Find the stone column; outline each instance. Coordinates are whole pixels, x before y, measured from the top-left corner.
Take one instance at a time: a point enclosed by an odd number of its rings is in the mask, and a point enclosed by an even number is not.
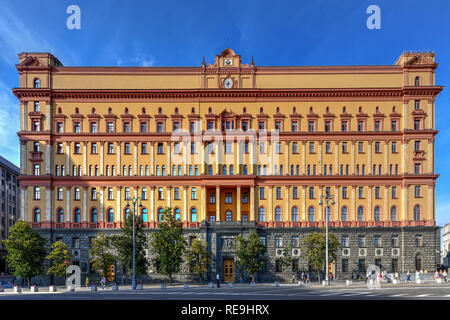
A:
[[[273,186],[270,186],[268,187],[269,191],[269,210],[268,215],[270,218],[269,222],[270,221],[275,221],[274,215],[273,204]]]
[[[401,220],[407,220],[408,218],[408,212],[407,205],[409,201],[408,196],[408,186],[402,186],[402,190],[401,207]]]
[[[306,152],[305,141],[301,141],[302,153],[302,175],[305,175],[306,173]]]
[[[318,172],[317,170],[318,175],[320,175],[324,173],[323,170],[323,163],[322,146],[322,142],[320,139],[318,142],[319,161],[318,168]]]
[[[408,129],[408,113],[409,115],[408,108],[408,100],[404,101],[403,106],[402,118],[403,120],[403,128],[402,130]]]
[[[200,168],[200,173],[201,175],[205,175],[205,150],[203,141],[201,141],[200,144],[201,161]]]
[[[339,141],[335,141],[335,169],[336,175],[338,175],[340,174],[339,161]]]
[[[250,186],[250,214],[249,221],[257,221],[257,219],[255,217],[255,188],[254,186]]]
[[[241,173],[241,144],[238,139],[236,142],[236,153],[235,162],[236,172],[239,176]]]
[[[83,144],[83,175],[87,175],[87,144],[89,142],[84,141]]]
[[[171,207],[171,192],[172,186],[167,186],[167,206],[170,207]]]
[[[188,219],[187,196],[187,191],[188,187],[186,186],[184,186],[183,189],[183,207],[184,217],[184,221],[189,221]]]
[[[424,210],[423,215],[423,219],[430,220],[435,220],[435,216],[434,199],[434,188],[432,185],[428,185],[427,205],[428,210]]]
[[[301,200],[302,198],[302,221],[306,221],[306,190],[307,186],[305,185],[301,187],[302,189],[302,195]]]
[[[237,187],[237,217],[237,221],[241,221],[242,220],[241,217],[241,187],[239,184]]]
[[[83,191],[83,222],[87,222],[87,189],[89,188],[85,187],[82,187]]]
[[[46,208],[46,221],[50,221],[51,219],[51,201],[52,203],[51,195],[51,191],[49,187],[47,187],[45,188],[46,194],[45,192]]]
[[[69,141],[67,142],[66,143],[66,168],[67,166],[66,172],[69,176],[71,171],[73,176],[75,174],[72,171],[70,163],[70,152],[71,142]]]
[[[318,206],[318,213],[317,217],[318,217],[317,221],[325,221],[324,213],[323,212],[325,209],[326,203],[325,205],[325,202],[323,206]],[[319,191],[319,198],[320,200],[323,194],[323,186],[320,186],[318,187]]]
[[[154,167],[155,160],[153,159],[155,158],[154,151],[154,142],[151,142],[150,149],[150,174],[153,176],[155,174]]]
[[[139,171],[138,170],[138,142],[135,142],[134,145],[134,175],[137,176]],[[170,168],[167,170],[170,171]]]
[[[372,210],[372,190],[373,186],[372,185],[368,185],[368,220],[370,221],[374,220]]]
[[[402,171],[398,173],[401,174],[408,173],[409,169],[408,164],[408,141],[406,140],[404,141],[403,141],[402,145],[401,170]]]
[[[289,197],[289,186],[285,186],[285,208],[282,212],[282,221],[292,221],[292,219],[290,217]]]
[[[102,186],[100,189],[100,220],[102,223],[105,219],[104,218],[104,198],[105,186]]]
[[[167,170],[166,172],[168,176],[172,175],[171,164],[171,143],[169,142],[167,142]]]
[[[290,152],[289,151],[289,147],[290,141],[286,141],[285,144],[285,174],[289,175],[290,173],[290,167],[289,156]]]
[[[368,151],[367,149],[368,157],[368,171],[367,169],[368,174],[372,174],[372,142],[370,139],[368,142]]]
[[[22,175],[26,175],[27,171],[27,142],[25,141],[21,141],[20,144],[20,174]]]
[[[116,170],[117,176],[121,176],[123,172],[123,171],[121,167],[121,142],[117,142],[117,172]]]
[[[255,168],[257,165],[257,161],[255,161],[255,154],[254,150],[255,146],[254,140],[250,141],[249,139],[249,145],[250,151],[249,149],[250,155],[250,171],[252,175],[255,175]]]
[[[207,206],[206,203],[207,199],[206,192],[206,188],[203,184],[203,186],[201,186],[201,211],[199,214],[199,221],[207,220],[207,214],[206,210]]]
[[[121,221],[122,215],[121,217],[122,212],[121,203],[121,186],[120,186],[118,187],[117,188],[117,202],[116,221],[119,222]]]
[[[340,213],[339,196],[339,185],[336,185],[335,188],[335,192],[334,196],[335,206],[334,210],[332,210],[332,213],[334,213],[334,221],[341,221],[340,217]]]
[[[22,121],[21,130],[27,131],[28,129],[28,110],[28,101],[23,101],[22,104]]]
[[[351,141],[351,169],[350,173],[353,174],[355,174],[355,162],[356,158],[355,151],[355,141]]]
[[[385,142],[384,160],[384,170],[383,170],[386,176],[389,172],[388,170],[389,164],[388,156],[389,150],[389,140],[388,140],[386,141]]]
[[[433,139],[428,139],[428,152],[427,156],[428,168],[428,173],[432,174],[433,172],[434,174],[434,143]]]
[[[353,221],[357,221],[356,208],[355,190],[355,186],[351,186],[351,217],[350,221],[355,222]]]
[[[390,221],[390,216],[389,199],[389,185],[384,185],[384,207],[385,207],[383,211],[382,212],[384,211],[384,219],[382,218],[383,221]]]
[[[46,130],[51,132],[51,108],[50,101],[47,101],[46,108]]]
[[[22,221],[27,221],[27,189],[25,188],[21,188],[21,197],[20,201],[21,205]]]
[[[104,175],[104,142],[102,142],[104,141],[100,142],[100,175]]]
[[[151,219],[150,221],[154,222],[155,220],[155,216],[154,212],[155,208],[155,188],[156,187],[152,186],[150,188],[150,211]]]
[[[71,187],[66,187],[66,221],[69,222],[71,221]]]
[[[46,145],[46,156],[45,160],[46,164],[46,174],[50,174],[52,171],[52,146],[50,141],[48,141]]]
[[[220,209],[221,211],[220,204],[221,200],[220,195],[220,186],[216,186],[216,221],[220,221]]]

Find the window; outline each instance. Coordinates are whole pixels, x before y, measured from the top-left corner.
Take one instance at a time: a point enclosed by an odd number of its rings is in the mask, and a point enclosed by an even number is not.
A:
[[[391,129],[393,132],[397,131],[397,121],[393,121],[395,120],[391,121]]]
[[[341,246],[344,248],[348,248],[349,246],[349,237],[347,235],[343,235],[345,236],[342,236],[341,241]]]
[[[341,126],[342,132],[347,132],[348,130],[348,122],[346,121],[342,121],[342,125]]]
[[[399,237],[396,235],[392,235],[391,240],[391,244],[393,248],[398,248],[399,246]]]
[[[163,123],[164,122],[157,122],[157,133],[162,133],[164,132]]]
[[[362,121],[358,121],[357,128],[358,132],[360,132],[364,131],[364,122]]]
[[[314,121],[308,121],[308,132],[314,132]]]
[[[259,152],[260,154],[264,154],[265,152],[265,144],[264,142],[260,142],[259,145]]]
[[[64,221],[64,211],[61,207],[59,210],[58,208],[57,217],[57,222],[59,223],[63,223]]]
[[[420,149],[420,141],[415,141],[414,144],[414,151],[419,151]]]
[[[131,131],[131,124],[128,122],[124,122],[123,125],[123,131],[126,133],[130,133]]]
[[[275,239],[275,247],[278,248],[282,248],[283,244],[282,246],[282,237],[280,236],[276,236]]]
[[[158,200],[164,200],[164,195],[163,188],[158,188]]]
[[[309,199],[313,199],[315,198],[314,193],[314,187],[309,187]]]
[[[292,194],[293,199],[298,199],[298,187],[293,187],[293,196]]]
[[[420,100],[415,100],[414,103],[414,110],[419,110],[420,108]]]
[[[347,195],[347,187],[342,187],[342,197],[343,199],[347,199],[348,198]]]
[[[349,269],[348,267],[349,263],[348,264],[348,259],[342,259],[342,271],[343,273],[347,273]]]
[[[380,199],[380,187],[375,187],[375,197],[376,199]]]
[[[364,222],[364,210],[362,206],[359,206],[357,210],[358,214],[358,221],[362,222],[363,220]]]
[[[347,142],[342,142],[342,153],[348,153]]]
[[[282,212],[280,207],[276,207],[275,210],[275,221],[280,222],[282,221]]]
[[[80,239],[77,237],[73,237],[72,240],[72,247],[76,249],[79,249],[80,247]]]
[[[224,147],[225,150],[223,151],[227,154],[231,154],[232,152],[232,143],[230,142],[225,142]]]
[[[96,208],[93,208],[91,211],[91,222],[96,223],[98,222],[98,212]]]
[[[415,198],[420,198],[421,196],[421,187],[419,186],[415,186]]]
[[[330,132],[331,130],[331,122],[329,121],[325,121],[325,132]]]
[[[114,123],[112,122],[107,122],[107,132],[109,133],[113,133],[114,131]]]
[[[40,88],[40,78],[39,80],[38,78],[34,80],[33,85],[34,88]]]
[[[398,219],[397,214],[397,210],[395,206],[392,206],[391,209],[391,221],[397,221]]]
[[[414,166],[414,173],[416,174],[420,174],[421,172],[421,165],[419,163],[415,163]]]
[[[421,130],[421,120],[417,119],[415,119],[414,122],[414,130]]]
[[[40,218],[40,208],[35,208],[33,214],[33,222],[37,223],[41,221]]]
[[[291,211],[291,217],[293,222],[298,222],[298,208],[295,206],[294,206]]]
[[[260,200],[264,200],[265,198],[265,188],[263,187],[259,187]]]
[[[298,132],[298,122],[296,121],[292,121],[291,126],[291,131],[294,132]]]
[[[265,123],[263,122],[259,122],[258,125],[259,130],[262,131],[265,129]]]
[[[374,239],[374,244],[375,248],[381,248],[382,246],[382,240],[381,236],[377,235],[376,235]]]
[[[91,200],[97,200],[97,193],[96,188],[91,188]]]
[[[34,187],[34,200],[40,200],[40,187]]]
[[[421,210],[419,205],[415,205],[414,208],[414,219],[415,221],[419,221],[421,218]]]
[[[64,126],[63,122],[57,122],[57,132],[59,133],[63,133],[64,131]]]
[[[247,204],[248,202],[248,194],[247,192],[243,192],[242,195],[242,202],[243,204]]]
[[[258,211],[258,218],[260,222],[264,222],[265,220],[265,209],[264,207],[260,207]]]
[[[308,212],[308,221],[312,222],[315,221],[315,212],[314,207],[310,206],[312,207],[309,207]]]
[[[192,208],[191,211],[191,222],[197,222],[197,212],[196,208]]]
[[[359,199],[363,199],[364,198],[363,189],[364,191],[363,187],[358,187],[358,197]]]
[[[226,192],[225,195],[225,203],[227,204],[231,204],[232,202],[232,193],[230,192]]]
[[[192,187],[191,190],[191,198],[192,200],[196,200],[197,198],[196,188],[194,187]]]
[[[415,243],[416,247],[422,247],[423,245],[422,239],[422,235],[416,235],[415,238]]]
[[[276,187],[276,199],[278,200],[282,199],[281,194],[281,187]]]
[[[379,122],[378,120],[374,122],[374,131],[380,131],[380,120]]]
[[[380,142],[375,142],[375,146],[374,144],[375,149],[375,153],[380,153]]]
[[[114,222],[114,210],[111,208],[109,208],[107,212],[107,222],[111,223]]]
[[[97,122],[91,122],[90,131],[92,133],[97,133],[98,131],[98,126]]]
[[[76,223],[80,223],[81,219],[81,210],[78,208],[77,207],[74,211],[74,222]]]
[[[378,206],[377,205],[374,209],[374,220],[375,222],[379,222],[381,218],[380,207]]]
[[[74,122],[74,132],[76,133],[80,133],[81,131],[81,126],[80,122]]]
[[[392,194],[392,199],[396,199],[397,197],[397,189],[396,187],[392,187],[391,194],[392,192],[391,196]]]
[[[181,219],[180,209],[179,208],[175,208],[174,213],[175,220],[180,221]]]
[[[58,188],[57,191],[57,200],[63,200],[63,188]]]
[[[310,142],[309,145],[309,153],[315,153],[314,148],[314,142]]]
[[[229,209],[227,212],[226,210],[226,221],[232,221],[232,213]]]
[[[157,148],[157,153],[159,154],[163,154],[164,152],[164,150],[163,143],[158,143]]]
[[[344,206],[341,209],[341,220],[344,222],[348,221],[348,213],[347,208],[348,207]]]
[[[365,240],[365,236],[360,235],[358,238],[358,247],[361,248],[365,248],[366,244]]]
[[[180,200],[180,196],[179,187],[175,187],[174,190],[174,200]]]

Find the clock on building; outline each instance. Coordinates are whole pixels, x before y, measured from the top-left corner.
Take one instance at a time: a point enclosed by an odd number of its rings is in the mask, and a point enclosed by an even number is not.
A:
[[[233,87],[233,80],[230,78],[226,78],[224,81],[224,88],[227,88],[228,89]]]
[[[224,59],[224,65],[227,66],[231,66],[232,64],[232,59]]]

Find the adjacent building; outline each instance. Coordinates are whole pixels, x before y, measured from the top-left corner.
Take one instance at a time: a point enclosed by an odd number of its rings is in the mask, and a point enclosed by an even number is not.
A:
[[[7,239],[9,235],[9,228],[13,226],[16,221],[20,218],[20,214],[19,210],[20,204],[19,182],[18,177],[20,173],[18,167],[0,155],[0,173],[1,171],[0,200],[1,205],[0,212],[0,222],[1,220],[0,229],[0,275],[8,273],[8,267],[6,263],[6,248],[2,241]]]
[[[442,262],[443,266],[447,268],[450,266],[450,223],[446,223],[444,227],[442,227],[442,246],[441,250]]]
[[[257,66],[253,60],[245,65],[232,49],[225,49],[210,65],[203,61],[200,67],[64,67],[57,58],[47,53],[21,53],[17,67],[21,86],[12,90],[20,101],[21,123],[19,135],[21,146],[21,217],[51,241],[61,239],[69,245],[84,273],[90,273],[88,257],[89,240],[99,232],[116,233],[131,210],[126,205],[131,197],[140,197],[142,206],[139,210],[149,234],[156,229],[163,207],[171,206],[177,219],[182,220],[188,240],[197,237],[207,242],[213,256],[210,273],[218,272],[228,281],[239,278],[233,247],[234,236],[256,231],[268,248],[265,268],[259,275],[260,279],[272,280],[283,277],[279,261],[282,248],[292,246],[292,271],[309,270],[304,244],[305,237],[325,225],[324,207],[319,205],[321,195],[333,196],[334,204],[329,206],[329,225],[343,246],[330,267],[338,278],[348,278],[372,265],[391,271],[433,270],[439,262],[439,229],[436,225],[434,143],[437,132],[435,128],[435,100],[443,87],[435,85],[435,53],[404,52],[393,65],[365,66]]]

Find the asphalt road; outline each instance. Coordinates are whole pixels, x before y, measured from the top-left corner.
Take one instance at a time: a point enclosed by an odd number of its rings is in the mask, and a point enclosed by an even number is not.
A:
[[[156,287],[135,291],[123,287],[116,291],[99,289],[95,292],[88,291],[84,288],[74,292],[67,292],[61,289],[56,293],[42,292],[32,293],[25,289],[19,294],[8,291],[0,293],[0,300],[130,300],[246,300],[431,300],[450,300],[450,285],[446,284],[437,285],[408,285],[382,286],[381,288],[353,287],[338,286],[334,287],[311,286],[283,285],[276,287],[262,284],[254,287],[246,286],[235,286],[231,288],[224,286],[220,288],[212,288],[195,286],[186,289],[180,286],[163,289]]]

